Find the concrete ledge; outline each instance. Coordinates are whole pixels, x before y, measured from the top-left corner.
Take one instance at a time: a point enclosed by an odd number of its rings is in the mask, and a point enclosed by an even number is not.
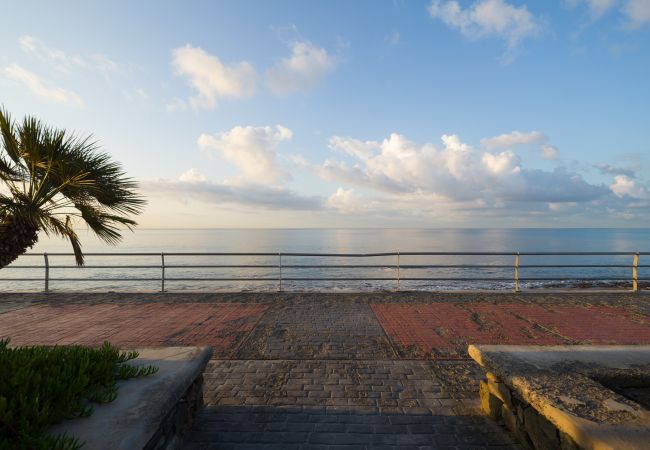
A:
[[[212,355],[212,349],[208,347],[164,347],[136,349],[140,357],[130,362],[135,365],[156,365],[160,370],[152,376],[127,380],[118,383],[118,396],[112,403],[95,405],[93,413],[90,417],[66,421],[53,427],[50,431],[54,434],[66,433],[76,437],[83,443],[85,449],[111,450],[126,449],[153,449],[174,447],[182,428],[188,427],[192,424],[183,424],[202,403],[201,385],[203,372]]]
[[[595,449],[633,449],[648,448],[650,441],[650,412],[642,405],[606,387],[603,382],[610,380],[625,384],[625,380],[633,380],[634,385],[646,389],[650,388],[650,346],[549,346],[471,345],[467,351],[487,372],[487,380],[481,383],[481,400],[484,411],[494,419],[503,423],[515,433],[523,445],[530,448]]]

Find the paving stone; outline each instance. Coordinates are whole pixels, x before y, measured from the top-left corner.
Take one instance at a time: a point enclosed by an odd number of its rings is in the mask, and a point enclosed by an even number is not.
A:
[[[47,305],[40,304],[0,314],[0,338],[10,337],[12,345],[64,345],[71,344],[100,345],[107,340],[118,346],[138,347],[153,346],[213,346],[213,357],[227,357],[238,345],[241,339],[250,332],[268,305],[249,303],[130,303],[72,304],[66,303]]]
[[[449,445],[455,448],[469,448],[476,444],[483,448],[506,449],[518,448],[508,434],[480,413],[477,395],[479,374],[467,369],[470,363],[461,361],[442,364],[438,361],[352,360],[279,360],[212,360],[205,372],[205,400],[208,407],[201,412],[189,436],[186,448],[199,448],[202,443],[209,444],[219,440],[247,439],[238,448],[253,447],[262,441],[269,444],[300,444],[300,449],[321,445],[328,449],[341,448],[383,448],[387,446],[393,449],[428,448]],[[380,383],[396,394],[405,393],[416,400],[434,387],[445,402],[446,407],[438,403],[434,408],[402,407],[388,414],[382,404],[383,398],[357,398],[365,393],[370,393]],[[310,386],[327,386],[333,380],[350,382],[342,392],[353,403],[333,409],[328,398],[313,398],[287,395],[287,385],[306,389]],[[257,399],[258,404],[253,406],[235,406],[245,393],[256,387],[263,388],[266,394]],[[241,382],[236,390],[218,381],[225,376],[232,376]],[[449,373],[466,373],[468,378],[461,383],[450,382]],[[468,403],[471,407],[470,415],[457,415],[450,406],[467,408]],[[387,379],[372,377],[377,372],[387,375]],[[359,399],[368,403],[362,406],[354,405]],[[324,392],[311,388],[308,393]],[[450,369],[450,365],[463,366]],[[244,373],[251,376],[236,376]]]
[[[635,344],[650,343],[650,320],[647,314],[627,305],[595,305],[589,302],[581,304],[550,304],[490,302],[449,302],[420,304],[398,303],[373,303],[372,308],[381,324],[389,335],[394,349],[401,357],[416,358],[466,358],[469,343],[498,344],[564,345],[569,344]]]
[[[265,314],[235,356],[239,359],[325,359],[394,358],[395,354],[383,330],[377,321],[368,303],[350,302],[343,305],[339,302],[326,301],[322,302],[275,303]]]
[[[375,389],[381,386],[395,396],[405,395],[412,404],[404,404],[399,407],[400,412],[411,415],[438,413],[454,408],[469,410],[477,404],[478,380],[481,374],[473,362],[465,361],[450,362],[430,361],[368,360],[349,360],[332,362],[328,360],[283,360],[279,361],[257,360],[212,360],[204,375],[205,391],[204,395],[206,403],[217,405],[243,405],[249,398],[258,405],[271,404],[288,406],[297,405],[356,407],[385,408],[391,399],[387,396],[375,395]],[[391,372],[388,380],[364,379],[359,376],[360,370],[381,370]],[[332,405],[333,399],[325,388],[334,380],[345,388],[338,392],[342,405]],[[225,383],[225,379],[237,384]]]

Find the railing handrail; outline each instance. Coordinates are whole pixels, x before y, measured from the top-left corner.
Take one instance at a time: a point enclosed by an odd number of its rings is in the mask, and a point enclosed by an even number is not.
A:
[[[48,292],[50,281],[90,282],[95,281],[159,281],[163,293],[167,282],[180,281],[266,281],[278,283],[278,290],[282,292],[283,282],[318,281],[394,281],[398,291],[402,281],[474,281],[513,282],[517,293],[520,289],[520,281],[632,281],[632,291],[638,291],[638,281],[650,281],[650,278],[639,277],[638,269],[650,267],[646,264],[639,264],[640,256],[650,255],[650,252],[593,251],[589,252],[539,252],[535,251],[521,252],[438,252],[432,251],[406,252],[363,253],[253,252],[96,252],[84,253],[89,257],[121,256],[126,257],[158,257],[158,263],[154,265],[143,264],[127,265],[87,265],[80,268],[93,269],[160,269],[160,277],[149,277],[147,272],[138,278],[99,277],[83,278],[70,277],[64,278],[51,277],[50,272],[55,269],[75,269],[77,265],[63,265],[51,264],[50,257],[57,256],[73,256],[73,253],[30,252],[22,256],[41,256],[45,265],[18,265],[5,267],[9,269],[44,269],[44,278],[0,278],[0,281],[44,281],[44,290]],[[520,276],[520,269],[538,269],[579,268],[632,269],[632,278],[606,275],[597,277],[550,277]],[[630,264],[550,264],[520,264],[520,258],[528,256],[633,256]],[[406,256],[485,256],[514,257],[513,264],[405,264],[399,259]],[[416,269],[514,269],[514,278],[495,277],[467,277],[463,276],[449,277],[431,277],[405,276],[400,272]],[[396,270],[396,276],[334,277],[330,276],[316,277],[309,274],[302,276],[285,276],[282,269],[364,269],[376,268]],[[277,277],[268,274],[256,277],[245,274],[239,277],[228,276],[195,278],[169,276],[167,271],[171,269],[264,269],[277,270]],[[212,256],[235,257],[245,256],[277,258],[277,263],[263,264],[169,264],[165,257],[208,257]],[[355,258],[396,257],[395,263],[377,264],[283,264],[283,257],[288,258],[320,257],[327,258]]]
[[[526,256],[617,256],[650,255],[650,252],[636,252],[632,251],[620,252],[539,252],[535,251],[529,252],[403,252],[362,253],[316,253],[294,252],[281,252],[282,256],[339,257],[370,257],[393,256],[401,255],[402,256],[513,256],[517,255]],[[164,252],[164,256],[270,256],[277,257],[279,252]],[[92,252],[83,254],[86,256],[161,256],[161,252]],[[43,256],[46,254],[49,256],[74,256],[74,253],[36,252],[30,252],[20,256]]]

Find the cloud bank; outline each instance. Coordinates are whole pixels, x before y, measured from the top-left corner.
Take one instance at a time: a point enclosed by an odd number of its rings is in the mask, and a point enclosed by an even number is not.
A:
[[[208,205],[241,208],[260,208],[279,211],[312,211],[319,214],[339,215],[345,222],[374,217],[389,220],[410,220],[452,223],[455,219],[462,223],[483,219],[503,224],[512,222],[537,224],[539,220],[556,220],[569,217],[604,217],[630,220],[647,216],[650,205],[650,188],[630,170],[603,164],[595,165],[602,176],[611,179],[609,183],[589,181],[581,174],[555,162],[555,167],[545,170],[527,167],[517,149],[529,147],[549,151],[548,137],[539,131],[525,132],[516,131],[482,139],[476,148],[455,135],[445,133],[438,143],[417,143],[402,134],[394,133],[381,140],[363,140],[342,136],[333,136],[328,140],[332,157],[320,163],[312,163],[299,154],[289,158],[281,156],[278,149],[291,141],[294,132],[282,125],[270,126],[238,126],[220,133],[199,135],[197,146],[209,156],[229,163],[239,172],[236,176],[215,181],[196,168],[187,170],[175,179],[147,181],[146,188],[181,201],[193,200]],[[327,188],[317,190],[318,194],[308,194],[291,185],[295,171],[305,171],[316,176]]]
[[[351,157],[352,164],[339,160],[327,160],[320,165],[305,166],[325,179],[391,194],[425,195],[443,202],[469,202],[487,207],[502,207],[508,202],[583,202],[595,200],[609,192],[606,186],[590,184],[579,175],[560,167],[552,171],[525,168],[519,156],[510,149],[497,152],[477,150],[465,143],[456,135],[442,135],[442,148],[430,143],[419,145],[402,135],[394,133],[382,141],[365,141],[344,137],[334,137],[330,139],[330,148]],[[502,135],[485,141],[488,145],[513,146],[522,140],[507,140]]]

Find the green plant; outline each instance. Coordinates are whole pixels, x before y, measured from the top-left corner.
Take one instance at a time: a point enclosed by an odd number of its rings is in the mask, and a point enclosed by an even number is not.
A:
[[[48,427],[65,419],[88,416],[93,412],[92,403],[105,403],[113,401],[117,396],[116,380],[151,375],[159,370],[153,366],[137,367],[127,363],[138,356],[137,352],[122,352],[106,341],[101,348],[74,346],[49,347],[39,346],[10,348],[7,340],[0,340],[0,450],[17,449],[48,449],[65,450],[80,449],[81,443],[75,438],[67,435],[55,436],[48,434]]]
[[[125,175],[120,165],[112,160],[107,153],[100,152],[98,146],[89,137],[81,138],[66,131],[49,127],[32,117],[25,117],[21,124],[13,122],[7,111],[0,109],[0,269],[12,262],[36,243],[39,231],[67,238],[71,243],[77,264],[82,265],[84,260],[79,239],[73,227],[79,223],[84,223],[101,239],[109,244],[116,244],[121,238],[120,227],[131,228],[137,224],[127,216],[140,213],[145,201],[136,191],[137,184]]]

